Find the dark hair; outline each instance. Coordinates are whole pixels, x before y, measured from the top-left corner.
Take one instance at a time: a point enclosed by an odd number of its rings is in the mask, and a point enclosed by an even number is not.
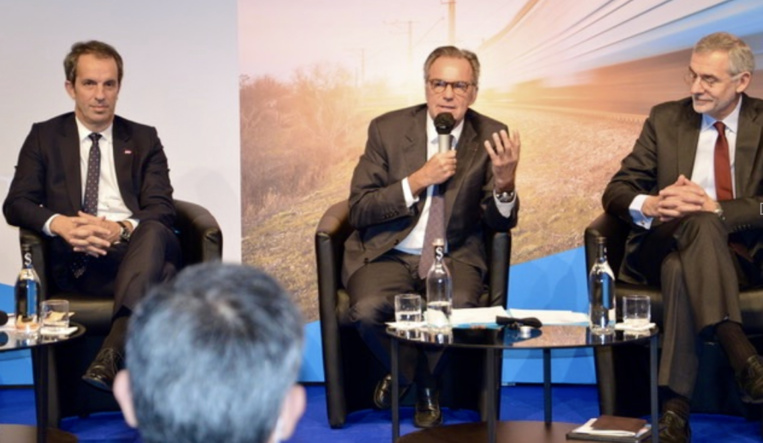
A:
[[[476,54],[468,50],[462,49],[452,46],[441,46],[432,51],[424,63],[424,78],[426,82],[428,80],[429,70],[434,62],[441,57],[447,57],[467,60],[472,68],[473,74],[472,82],[474,86],[478,86],[480,73],[480,63]]]
[[[84,42],[78,42],[72,45],[71,50],[64,59],[64,67],[66,78],[71,84],[75,83],[77,72],[77,63],[80,56],[87,54],[92,54],[99,58],[109,59],[110,58],[115,60],[118,72],[118,82],[121,86],[123,75],[123,61],[120,55],[115,48],[108,44],[94,40]]]
[[[139,430],[145,442],[265,442],[273,432],[286,394],[296,381],[302,356],[303,326],[299,311],[279,284],[264,272],[247,266],[215,263],[191,266],[182,271],[175,280],[152,289],[131,317],[126,348],[126,363]]]

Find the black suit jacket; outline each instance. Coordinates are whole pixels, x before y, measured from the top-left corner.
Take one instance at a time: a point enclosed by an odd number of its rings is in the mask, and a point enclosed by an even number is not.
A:
[[[345,284],[355,271],[393,248],[408,235],[418,221],[426,199],[424,193],[412,208],[406,206],[401,181],[427,162],[426,104],[387,113],[374,119],[369,126],[366,149],[354,171],[349,202],[350,208],[350,223],[356,229],[346,241],[342,275]],[[493,195],[493,180],[490,159],[484,149],[483,142],[502,129],[507,129],[506,125],[468,109],[464,119],[464,127],[457,146],[457,172],[444,185],[446,231],[450,258],[486,271],[486,259],[483,234],[483,222],[495,231],[507,231],[516,225],[519,206],[518,199],[509,218],[504,217],[497,211]]]
[[[620,170],[613,176],[603,195],[603,205],[605,210],[632,224],[632,228],[626,247],[626,255],[621,271],[626,280],[644,283],[643,277],[639,275],[629,257],[639,246],[646,230],[634,224],[627,208],[638,194],[656,195],[659,191],[675,182],[681,173],[691,179],[702,116],[693,110],[691,97],[682,100],[660,104],[652,109],[632,152],[623,159]],[[735,158],[735,176],[736,194],[734,199],[720,202],[725,216],[725,222],[734,240],[745,244],[753,256],[757,256],[763,246],[761,235],[763,231],[763,147],[763,101],[743,95],[739,118]]]
[[[46,221],[56,213],[73,217],[82,207],[82,192],[80,162],[80,143],[74,113],[68,113],[44,122],[34,124],[21,149],[15,173],[3,209],[7,222],[12,225],[41,232]],[[112,133],[115,165],[118,183],[122,198],[132,213],[132,217],[141,221],[156,220],[171,228],[174,222],[175,214],[166,156],[154,128],[129,121],[118,116],[114,119]]]

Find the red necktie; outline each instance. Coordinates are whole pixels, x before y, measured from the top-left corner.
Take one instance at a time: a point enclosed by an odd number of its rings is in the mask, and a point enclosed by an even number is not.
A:
[[[716,198],[717,201],[729,200],[733,199],[733,188],[731,174],[729,148],[727,139],[725,133],[725,126],[723,122],[717,121],[714,125],[718,132],[718,136],[716,140],[714,155],[714,170],[715,176]]]
[[[718,136],[716,141],[714,155],[714,165],[716,196],[716,201],[733,200],[733,188],[731,174],[729,149],[727,139],[725,133],[725,126],[723,122],[717,121],[714,125],[718,132]],[[741,257],[753,263],[753,261],[745,246],[741,243],[730,240],[729,245],[731,250]]]

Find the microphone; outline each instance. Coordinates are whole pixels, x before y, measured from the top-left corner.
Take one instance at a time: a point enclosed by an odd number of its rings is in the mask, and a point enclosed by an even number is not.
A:
[[[534,328],[538,328],[542,327],[542,322],[538,319],[534,317],[522,318],[517,318],[501,316],[496,316],[496,324],[506,326],[510,329],[519,329],[520,326],[529,326]]]
[[[0,326],[1,326],[5,325],[8,321],[8,314],[5,312],[1,310],[0,311]]]
[[[440,153],[447,152],[451,147],[451,139],[450,134],[455,124],[455,120],[452,114],[448,112],[444,112],[437,115],[434,120],[435,129],[438,134],[439,150]]]

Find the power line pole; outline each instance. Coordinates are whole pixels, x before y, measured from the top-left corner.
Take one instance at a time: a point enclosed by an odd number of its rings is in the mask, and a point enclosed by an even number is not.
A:
[[[455,46],[456,42],[456,21],[455,14],[456,0],[441,0],[441,4],[448,5],[448,43]]]

